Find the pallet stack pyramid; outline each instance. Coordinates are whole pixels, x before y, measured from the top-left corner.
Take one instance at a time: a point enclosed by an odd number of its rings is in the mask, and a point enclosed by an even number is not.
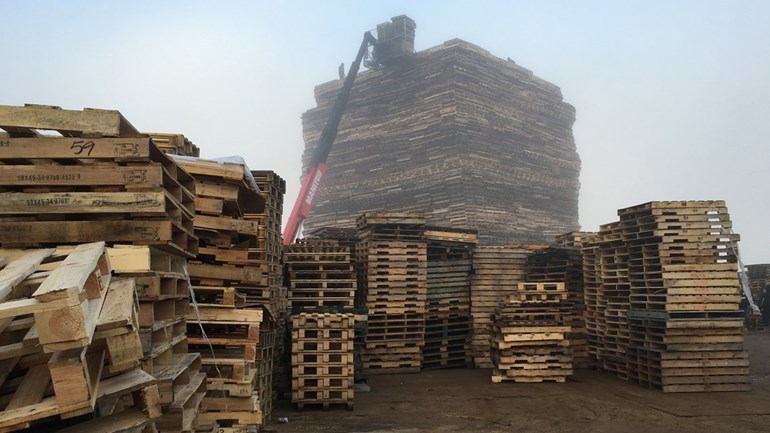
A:
[[[496,309],[492,335],[492,358],[494,365],[492,381],[496,383],[505,381],[522,382],[542,382],[546,381],[563,382],[573,373],[570,343],[567,337],[570,332],[571,306],[567,300],[568,294],[563,283],[538,282],[540,283],[519,283],[518,293],[510,296],[508,303],[502,305]]]
[[[470,311],[470,277],[472,269],[471,254],[477,242],[477,232],[469,230],[434,227],[427,227],[425,233],[428,254],[426,315],[425,330],[425,344],[422,351],[422,369],[439,368],[466,367],[471,364],[470,349],[471,318]]]
[[[623,239],[627,244],[629,257],[630,307],[628,314],[630,340],[627,357],[628,381],[662,388],[664,392],[739,391],[750,389],[748,373],[748,354],[743,349],[744,334],[743,315],[739,308],[740,298],[736,248],[738,236],[731,233],[732,224],[724,201],[677,201],[673,202],[652,202],[619,210]]]
[[[354,367],[353,362],[355,317],[352,313],[330,312],[302,312],[292,317],[292,401],[301,410],[307,405],[320,405],[327,410],[330,405],[343,404],[352,410],[354,403]]]
[[[363,361],[364,369],[368,374],[398,372],[418,372],[421,368],[421,354],[424,343],[425,321],[425,307],[427,292],[427,250],[425,238],[425,216],[420,213],[383,213],[364,213],[357,220],[359,243],[356,248],[359,277],[359,300],[368,310],[368,326]]]
[[[473,268],[470,291],[472,324],[471,354],[476,368],[493,368],[490,350],[490,340],[493,321],[492,316],[500,303],[508,302],[510,296],[518,293],[518,284],[526,280],[526,271],[527,257],[533,252],[533,248],[521,247],[480,246],[475,249],[472,256]]]

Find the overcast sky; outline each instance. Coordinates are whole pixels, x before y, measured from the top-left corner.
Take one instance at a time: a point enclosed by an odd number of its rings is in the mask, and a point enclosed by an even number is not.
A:
[[[272,169],[288,180],[286,214],[298,192],[302,148],[301,113],[314,106],[313,86],[336,78],[339,62],[351,63],[364,31],[403,13],[417,21],[416,47],[419,51],[457,37],[476,44],[503,58],[508,57],[562,88],[565,100],[576,107],[575,139],[582,160],[580,218],[583,230],[597,230],[600,224],[617,220],[617,209],[653,200],[726,199],[736,232],[742,234],[741,249],[745,263],[770,263],[770,1],[377,1],[44,1],[0,0],[0,44],[5,60],[0,68],[0,104],[40,103],[75,109],[86,107],[118,109],[141,131],[182,132],[201,147],[204,158],[241,154],[253,169]]]

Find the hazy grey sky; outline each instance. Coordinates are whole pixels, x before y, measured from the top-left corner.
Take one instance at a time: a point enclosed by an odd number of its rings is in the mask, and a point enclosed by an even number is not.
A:
[[[582,161],[580,219],[583,230],[596,230],[600,224],[617,220],[616,209],[652,200],[726,199],[746,264],[770,262],[770,133],[770,1],[395,1],[379,2],[355,1],[43,1],[1,0],[0,46],[6,59],[0,69],[0,104],[42,103],[76,109],[87,107],[118,109],[141,131],[182,132],[201,147],[204,158],[241,154],[253,169],[272,169],[288,180],[287,213],[297,193],[302,148],[301,113],[314,105],[313,86],[337,77],[337,65],[352,61],[364,31],[405,13],[417,21],[416,49],[422,50],[456,37],[472,42],[503,58],[509,57],[562,88],[565,100],[576,107],[575,137]]]

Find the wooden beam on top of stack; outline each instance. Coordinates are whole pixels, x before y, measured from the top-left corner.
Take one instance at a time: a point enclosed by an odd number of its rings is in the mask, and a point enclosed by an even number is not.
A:
[[[475,249],[472,254],[473,273],[471,277],[470,297],[472,325],[471,353],[476,368],[493,368],[490,352],[492,316],[498,305],[507,301],[512,294],[516,294],[518,290],[518,284],[526,281],[526,271],[527,257],[534,251],[545,248],[545,244],[533,246],[480,246]]]
[[[142,353],[138,330],[134,279],[113,277],[104,242],[45,249],[0,250],[0,259],[8,264],[0,272],[0,277],[6,284],[0,299],[2,303],[2,329],[0,333],[3,356],[3,373],[0,380],[0,427],[4,431],[14,431],[28,428],[32,431],[53,431],[65,420],[86,431],[96,422],[108,425],[118,416],[129,419],[135,427],[152,426],[161,414],[157,381],[139,368]],[[133,395],[138,398],[124,406],[116,404],[118,398]]]
[[[573,309],[569,322],[571,330],[567,337],[570,343],[575,368],[584,368],[588,366],[589,362],[587,350],[587,334],[584,315],[585,307],[583,284],[582,256],[579,248],[570,246],[550,246],[543,250],[535,252],[527,258],[527,282],[546,282],[563,281],[568,295],[568,300]],[[562,236],[562,242],[566,242],[566,236]]]
[[[677,201],[673,202],[651,202],[618,211],[624,240],[628,247],[629,258],[630,308],[628,315],[630,334],[627,363],[629,381],[662,388],[664,392],[742,391],[750,389],[748,370],[748,356],[743,347],[744,335],[743,314],[740,310],[740,286],[738,277],[737,248],[738,235],[732,234],[732,223],[724,201]]]
[[[422,351],[422,369],[439,368],[466,367],[471,364],[470,345],[471,320],[470,311],[470,295],[471,253],[478,241],[477,232],[473,230],[438,227],[426,227],[425,235],[427,242],[427,289],[426,306],[425,345]]]
[[[505,381],[522,382],[542,382],[546,381],[565,382],[567,377],[573,374],[571,347],[567,336],[570,332],[570,319],[572,307],[568,300],[568,294],[563,282],[540,282],[536,283],[519,283],[518,293],[510,296],[508,302],[501,304],[495,311],[492,334],[492,358],[495,368],[492,374],[492,381],[496,383]]]
[[[200,149],[182,134],[175,134],[151,132],[146,134],[150,136],[156,144],[164,153],[181,156],[200,157]]]
[[[413,212],[403,213],[374,212],[361,215],[356,221],[360,241],[356,249],[359,277],[358,288],[359,302],[364,301],[368,311],[368,326],[363,361],[365,372],[369,374],[407,372],[419,372],[421,365],[421,350],[424,344],[425,318],[425,304],[427,292],[427,248],[424,236],[426,219],[422,213]]]

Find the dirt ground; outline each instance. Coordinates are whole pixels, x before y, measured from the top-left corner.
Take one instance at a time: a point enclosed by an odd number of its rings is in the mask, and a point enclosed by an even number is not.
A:
[[[289,402],[278,401],[273,417],[286,416],[290,421],[286,424],[271,423],[267,429],[280,433],[321,432],[392,432],[401,433],[424,432],[631,432],[649,433],[662,432],[770,432],[770,332],[752,332],[747,336],[746,345],[750,353],[753,391],[730,393],[668,394],[627,383],[605,374],[589,370],[579,370],[573,380],[566,383],[520,384],[510,383],[492,384],[489,370],[441,370],[425,371],[419,374],[381,375],[370,377],[371,392],[357,392],[353,412],[338,407],[327,411],[306,408],[302,413],[294,410]]]

